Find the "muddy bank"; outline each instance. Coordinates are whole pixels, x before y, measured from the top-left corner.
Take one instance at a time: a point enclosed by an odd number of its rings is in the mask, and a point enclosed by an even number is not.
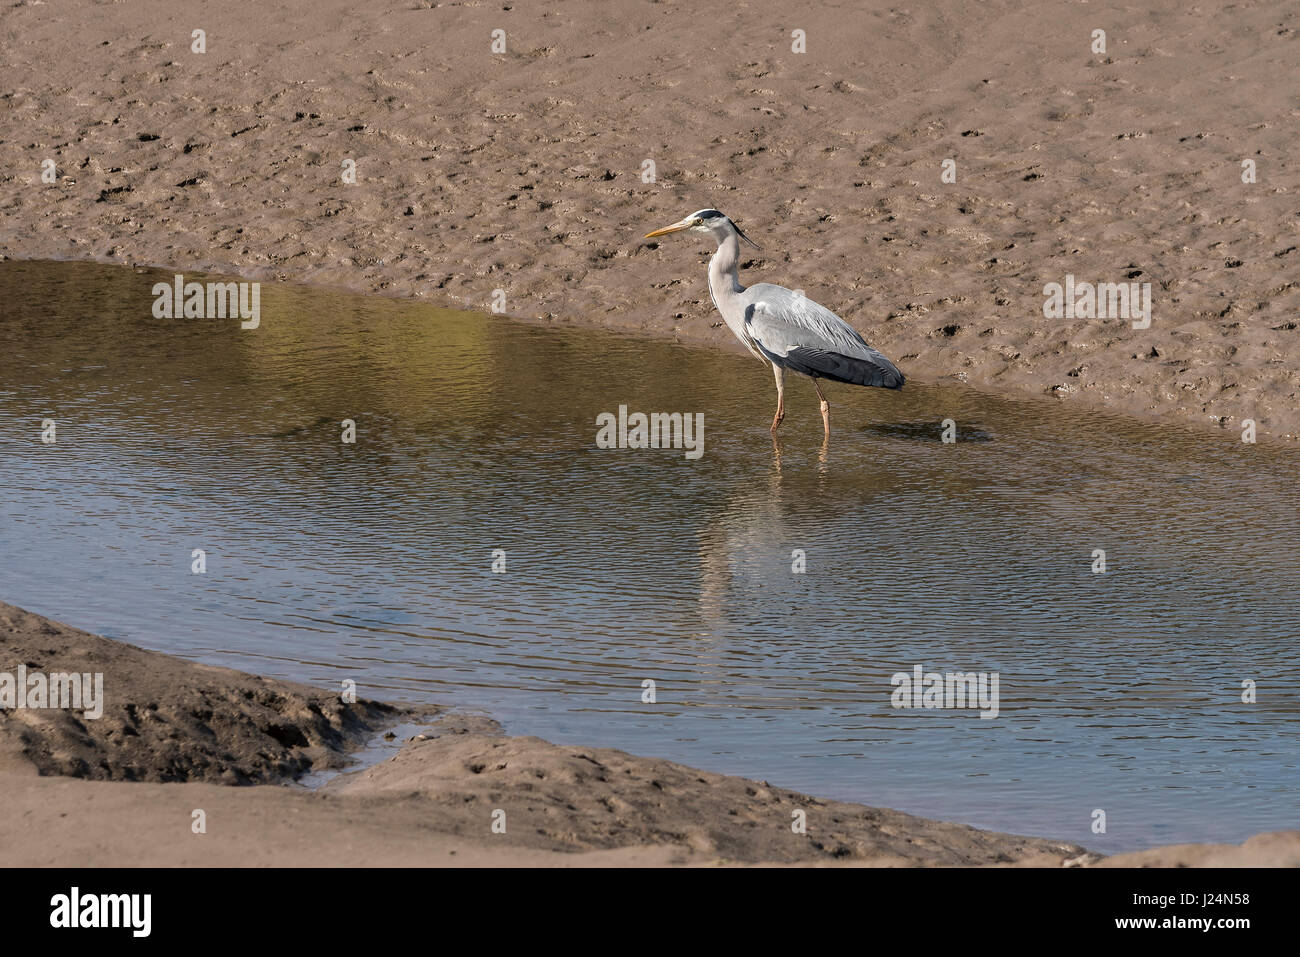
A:
[[[281,828],[275,814],[319,813],[321,825],[354,831],[358,818],[385,821],[396,831],[438,834],[439,840],[559,853],[666,845],[726,860],[750,862],[883,861],[917,864],[981,864],[1078,858],[1086,852],[1071,844],[985,832],[889,811],[820,800],[768,785],[605,749],[562,747],[531,737],[505,737],[491,720],[458,716],[428,717],[428,729],[386,762],[333,780],[320,792],[285,789],[237,789],[257,797],[232,799],[207,785],[285,782],[306,771],[342,767],[350,750],[396,720],[416,717],[408,710],[365,700],[345,705],[335,693],[171,658],[72,628],[0,603],[0,681],[4,675],[103,674],[103,695],[92,709],[24,708],[0,708],[0,793],[7,807],[28,797],[31,814],[54,800],[160,805],[156,814],[140,817],[142,835],[170,811],[174,790],[131,784],[127,792],[94,786],[94,782],[178,782],[234,814],[265,813],[264,827]],[[114,827],[115,811],[100,818],[69,810],[83,835]],[[806,834],[792,831],[792,810],[802,810],[809,821]],[[62,787],[30,779],[39,776],[83,779]],[[505,834],[491,830],[497,809],[505,812]],[[22,831],[38,843],[45,838],[29,819]],[[321,830],[311,843],[334,844]]]
[[[674,846],[723,861],[783,863],[849,862],[927,866],[1035,863],[1054,866],[1098,859],[1077,845],[985,831],[882,809],[819,799],[762,782],[721,775],[611,749],[556,745],[533,737],[494,737],[482,734],[435,734],[412,742],[388,762],[338,779],[328,788],[335,794],[439,806],[439,829],[467,840],[490,840],[492,813],[502,809],[508,828],[518,828],[510,843],[528,849],[560,851],[612,850],[630,846]],[[793,825],[801,820],[807,831],[796,832]]]
[[[84,710],[0,708],[0,841],[9,864],[76,864],[337,865],[344,851],[350,863],[370,865],[665,865],[723,863],[836,864],[883,866],[1188,866],[1221,864],[1300,865],[1300,832],[1259,835],[1242,846],[1190,845],[1105,858],[1071,843],[991,832],[888,810],[816,798],[765,782],[721,775],[611,749],[555,745],[534,737],[507,737],[490,719],[454,714],[423,717],[425,728],[386,761],[332,778],[323,788],[222,786],[287,780],[306,770],[341,767],[357,744],[396,719],[416,720],[415,711],[371,702],[341,703],[329,692],[185,661],[102,638],[0,603],[0,671],[103,673],[103,717],[89,720]],[[194,809],[203,810],[207,830],[192,830]]]
[[[583,321],[720,348],[738,348],[712,312],[702,270],[709,250],[694,239],[645,243],[641,234],[702,206],[721,207],[764,247],[742,266],[742,279],[797,287],[845,316],[917,381],[953,376],[985,389],[1033,394],[1238,433],[1248,417],[1264,436],[1300,435],[1296,170],[1291,141],[1296,114],[1286,83],[1300,49],[1300,12],[1282,1],[1211,11],[1162,0],[1139,8],[1033,0],[993,0],[974,18],[959,0],[940,0],[917,11],[877,2],[846,11],[759,0],[742,5],[679,2],[525,5],[379,0],[362,15],[343,1],[220,9],[196,1],[128,6],[72,0],[59,5],[19,3],[7,12],[0,78],[0,256],[90,259],[315,283],[483,309],[503,290],[508,314],[550,321]],[[1151,328],[1135,330],[1127,319],[1045,318],[1043,287],[1071,277],[1088,282],[1151,283]],[[505,31],[505,53],[492,52],[492,31]],[[205,30],[205,53],[192,52],[194,30]],[[792,31],[806,35],[806,53],[792,51]],[[346,160],[356,162],[356,184],[342,181]],[[1106,31],[1106,53],[1092,51],[1097,29]],[[946,159],[955,161],[956,182],[941,180]],[[54,183],[41,182],[44,160],[54,161]],[[1255,182],[1243,183],[1243,159],[1253,162]]]
[[[4,698],[4,679],[0,677],[0,771],[20,774],[63,775],[94,780],[247,784],[283,783],[308,772],[344,767],[348,755],[388,725],[411,714],[405,709],[373,701],[343,702],[337,693],[196,663],[145,650],[72,628],[0,601],[0,672],[18,682],[25,671],[29,696],[54,673],[74,674],[93,678],[84,683],[82,709],[22,708]]]

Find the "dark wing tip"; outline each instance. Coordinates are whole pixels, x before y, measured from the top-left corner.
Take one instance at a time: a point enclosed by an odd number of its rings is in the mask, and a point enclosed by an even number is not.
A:
[[[784,365],[794,371],[811,376],[858,385],[891,389],[901,389],[905,382],[904,374],[886,358],[878,355],[876,359],[866,359],[818,349],[799,347],[788,351],[784,357]]]

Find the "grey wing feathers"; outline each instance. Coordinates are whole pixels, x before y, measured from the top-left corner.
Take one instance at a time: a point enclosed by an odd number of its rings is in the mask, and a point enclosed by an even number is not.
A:
[[[761,282],[746,289],[745,330],[766,358],[778,365],[809,376],[862,385],[898,389],[904,384],[904,376],[891,361],[869,346],[857,331],[829,310],[815,302],[780,286]]]

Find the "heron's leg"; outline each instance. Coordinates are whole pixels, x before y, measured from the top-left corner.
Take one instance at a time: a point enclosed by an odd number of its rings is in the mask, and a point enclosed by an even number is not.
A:
[[[829,437],[830,429],[829,404],[822,392],[816,377],[813,380],[816,391],[820,401],[820,410],[823,418],[825,434]]]
[[[773,369],[778,395],[778,400],[777,407],[771,427],[770,431],[775,434],[784,417],[784,369],[773,362]]]

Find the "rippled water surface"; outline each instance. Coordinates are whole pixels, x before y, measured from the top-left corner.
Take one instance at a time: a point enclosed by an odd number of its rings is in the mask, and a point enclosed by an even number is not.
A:
[[[1080,415],[1050,401],[1006,401],[951,386],[910,385],[900,394],[831,386],[835,434],[825,453],[811,384],[793,380],[780,450],[766,434],[775,397],[770,373],[750,358],[586,331],[556,330],[414,304],[263,285],[261,328],[244,331],[233,320],[153,319],[151,285],[171,275],[87,265],[0,262],[0,598],[91,630],[203,661],[328,685],[353,677],[368,696],[458,704],[492,714],[515,733],[628,749],[836,797],[1111,849],[1187,840],[1229,840],[1298,823],[1300,523],[1296,452],[1100,415]],[[892,708],[890,676],[914,668],[999,673],[1001,714]],[[599,450],[596,415],[629,409],[705,413],[705,455],[695,461],[674,450]],[[939,421],[952,418],[962,440],[941,443]],[[40,443],[44,418],[56,420],[57,444]],[[341,420],[356,421],[356,445],[340,442]],[[207,574],[191,574],[194,548],[206,550]],[[1258,682],[1257,703],[1241,702],[1243,679]],[[1090,832],[1096,808],[1107,811],[1107,833]],[[657,682],[657,704],[642,703],[643,680]],[[793,550],[806,553],[807,573],[792,573]],[[1096,548],[1106,550],[1107,572],[1092,573]],[[493,550],[505,550],[506,573],[493,573]]]

